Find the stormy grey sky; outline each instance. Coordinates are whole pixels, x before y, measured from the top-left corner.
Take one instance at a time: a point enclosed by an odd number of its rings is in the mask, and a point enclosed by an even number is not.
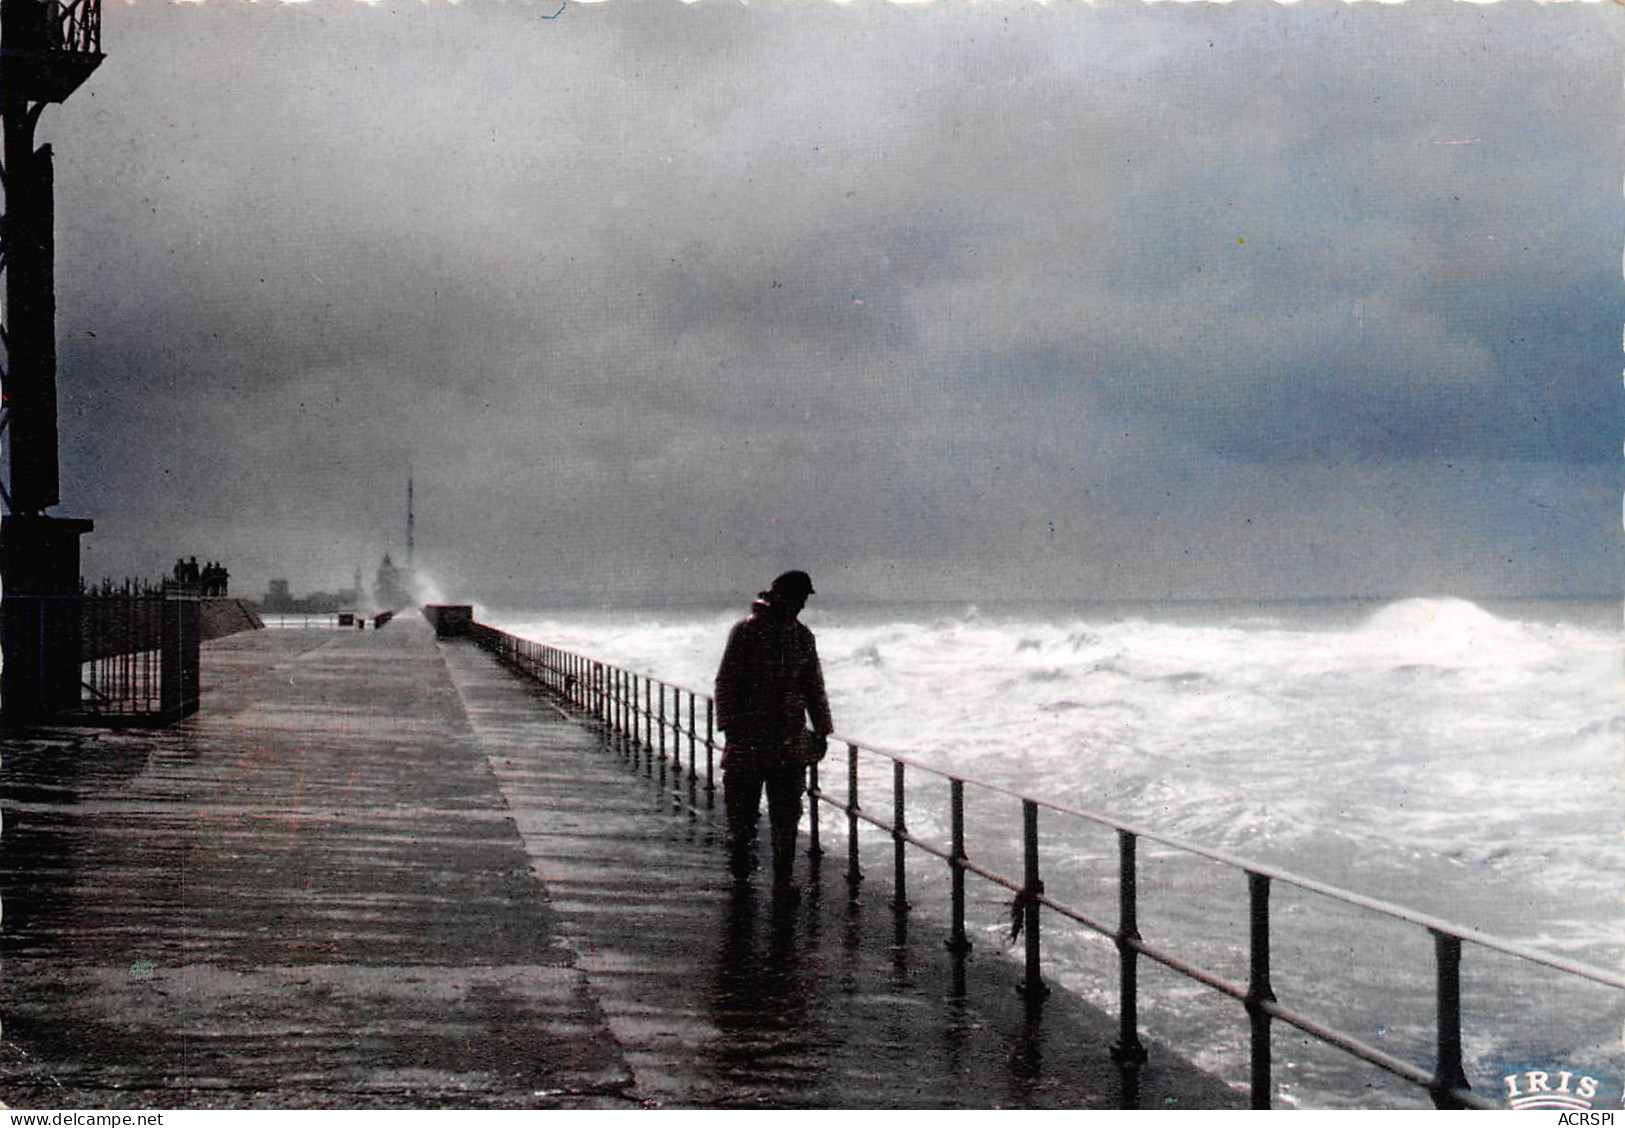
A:
[[[1620,560],[1621,14],[1616,4],[1172,5],[633,2],[514,0],[176,4],[107,0],[102,69],[40,128],[56,149],[64,514],[94,518],[86,574],[160,573],[177,554],[224,558],[249,594],[286,575],[298,590],[338,586],[403,546],[406,467],[417,474],[418,557],[452,598],[539,604],[556,592],[749,592],[785,566],[812,570],[822,593],[969,599],[1618,592]]]

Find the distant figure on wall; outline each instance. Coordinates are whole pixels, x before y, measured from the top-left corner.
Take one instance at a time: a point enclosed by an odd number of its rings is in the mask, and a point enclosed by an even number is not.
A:
[[[174,580],[178,586],[198,588],[203,580],[201,570],[194,556],[187,560],[177,559],[173,571]]]
[[[228,594],[229,580],[229,571],[221,564],[211,561],[203,566],[201,577],[201,594],[206,597],[224,597]]]
[[[733,627],[714,683],[718,726],[727,737],[722,761],[731,871],[736,879],[745,880],[756,863],[756,844],[761,796],[766,790],[772,841],[775,891],[791,894],[796,840],[808,765],[822,759],[833,725],[813,633],[796,619],[814,590],[806,572],[785,571],[753,603],[750,616]]]

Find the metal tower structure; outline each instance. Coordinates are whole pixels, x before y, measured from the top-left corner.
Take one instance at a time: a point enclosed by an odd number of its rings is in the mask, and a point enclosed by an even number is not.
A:
[[[409,576],[413,574],[414,560],[414,521],[413,494],[413,477],[409,467],[407,499],[406,548],[406,570]]]
[[[0,690],[6,717],[59,705],[58,696],[77,702],[79,691],[78,609],[70,601],[51,602],[52,597],[76,594],[79,580],[79,537],[90,530],[92,522],[47,515],[46,511],[60,502],[56,380],[53,157],[50,146],[36,146],[35,129],[46,106],[66,100],[101,64],[101,0],[0,0],[0,117],[3,121],[4,226],[0,231],[0,268],[5,276],[0,375],[4,395],[0,427],[6,446],[9,477],[0,487],[6,513],[0,524],[0,573],[4,647],[8,660],[27,654],[30,661],[7,660]]]

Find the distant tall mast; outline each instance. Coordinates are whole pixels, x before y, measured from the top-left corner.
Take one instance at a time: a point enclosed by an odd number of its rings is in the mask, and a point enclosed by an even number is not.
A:
[[[409,574],[413,571],[414,541],[413,476],[409,467],[406,539],[406,548],[407,552],[406,567]]]

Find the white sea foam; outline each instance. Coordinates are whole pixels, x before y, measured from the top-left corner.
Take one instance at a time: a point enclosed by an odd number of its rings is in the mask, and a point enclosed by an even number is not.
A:
[[[901,751],[978,778],[1235,849],[1269,840],[1269,852],[1303,869],[1318,840],[1335,835],[1397,857],[1419,849],[1561,888],[1564,898],[1615,900],[1614,875],[1625,870],[1621,838],[1619,639],[1604,629],[1504,620],[1463,599],[1429,598],[1390,603],[1353,629],[1299,629],[1263,616],[1194,625],[1144,619],[998,619],[976,612],[919,621],[856,622],[812,613],[840,734],[866,744]],[[598,614],[499,617],[501,627],[707,692],[732,615]],[[1375,873],[1360,875],[1369,893],[1403,900],[1417,892],[1401,866],[1388,885],[1370,889]],[[1334,881],[1350,875],[1322,871],[1311,875]]]

